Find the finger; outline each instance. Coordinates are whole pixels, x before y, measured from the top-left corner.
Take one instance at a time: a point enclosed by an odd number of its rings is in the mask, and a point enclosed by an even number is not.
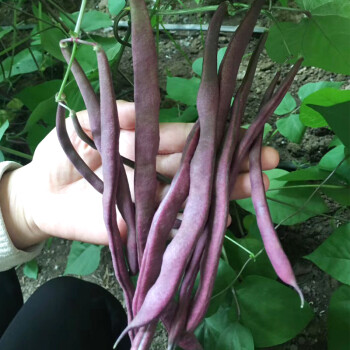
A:
[[[161,123],[160,126],[160,137],[159,154],[166,154],[173,153],[182,152],[188,136],[193,127],[193,123]]]
[[[164,155],[158,155],[156,158],[156,168],[159,173],[168,177],[173,178],[175,175],[180,165],[182,154],[180,153],[172,153],[174,154]]]
[[[121,129],[133,130],[135,127],[135,110],[134,103],[122,100],[116,100],[117,105],[119,122]],[[87,110],[83,110],[76,113],[80,124],[85,132],[91,133],[89,118]]]
[[[261,158],[262,170],[270,170],[276,168],[279,162],[280,157],[278,151],[272,147],[264,146],[262,149]],[[247,172],[249,169],[249,157],[246,157],[242,164],[240,172]]]
[[[187,139],[187,137],[193,127],[193,123],[161,123],[160,126],[160,141],[158,154],[166,154],[177,153],[182,152]],[[119,146],[121,155],[130,159],[135,160],[135,132],[131,130],[121,130]]]
[[[234,200],[240,199],[247,198],[251,196],[251,187],[249,173],[243,173],[238,176],[238,177],[233,190],[231,194],[231,199]],[[266,174],[263,174],[263,179],[265,190],[266,191],[269,187],[270,182]]]
[[[135,121],[136,123],[135,114],[135,104],[132,102],[130,102],[122,100],[117,100],[117,105],[119,122],[121,130],[122,129],[131,130],[135,129]]]

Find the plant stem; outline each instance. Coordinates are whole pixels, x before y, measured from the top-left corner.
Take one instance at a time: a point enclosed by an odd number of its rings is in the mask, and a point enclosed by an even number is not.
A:
[[[219,292],[211,297],[211,300],[224,293],[234,285],[241,275],[245,269],[248,264],[253,260],[254,260],[252,257],[249,257],[244,264],[239,272],[235,278],[229,285]],[[264,251],[264,248],[263,248],[255,255],[255,259]]]
[[[81,5],[79,12],[78,18],[76,23],[74,31],[77,36],[79,36],[81,24],[85,8],[87,0],[82,0]]]
[[[274,191],[286,189],[299,188],[319,188],[338,189],[344,189],[348,188],[348,186],[342,185],[323,185],[322,183],[320,184],[312,184],[302,185],[284,186],[267,190],[270,191]]]
[[[14,150],[0,145],[0,151],[2,151],[16,156],[30,160],[32,160],[33,157],[32,156],[19,151]]]
[[[66,85],[73,61],[74,61],[77,48],[77,42],[75,41],[74,40],[73,44],[71,56],[68,66],[59,91],[56,97],[56,102],[61,101],[63,92]],[[81,24],[87,0],[82,0],[76,25],[74,31],[74,36],[78,38],[79,36]]]
[[[251,258],[254,259],[256,258],[256,255],[252,252],[243,246],[233,239],[229,237],[226,235],[225,234],[225,238],[231,242],[236,245],[243,250],[248,253]]]
[[[237,204],[234,200],[233,204],[235,217],[236,217],[236,220],[240,234],[241,234],[241,237],[244,237],[245,235],[244,229],[243,229],[240,217],[238,212],[237,205]]]

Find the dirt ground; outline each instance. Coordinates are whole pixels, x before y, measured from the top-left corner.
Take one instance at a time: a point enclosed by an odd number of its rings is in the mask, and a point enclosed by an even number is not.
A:
[[[294,339],[285,344],[270,349],[309,350],[323,350],[327,349],[326,336],[326,327],[327,309],[331,293],[337,288],[339,283],[324,273],[303,257],[310,253],[324,241],[333,230],[329,219],[324,217],[315,217],[300,225],[281,227],[278,232],[285,250],[290,258],[306,299],[312,307],[315,313],[314,319],[304,331]],[[270,144],[280,152],[281,160],[303,164],[307,163],[316,164],[325,153],[333,135],[326,129],[308,130],[300,145],[291,143],[279,134],[270,140]],[[70,243],[59,239],[54,239],[50,248],[45,248],[43,252],[38,258],[38,262],[40,269],[38,280],[31,280],[24,276],[20,266],[18,272],[24,295],[26,299],[41,285],[50,279],[62,275],[66,264]],[[165,35],[161,34],[159,67],[161,88],[165,92],[166,72],[178,77],[190,77],[192,73],[191,67]],[[275,72],[276,66],[264,53],[259,66],[250,99],[248,103],[247,120],[252,117],[267,83]],[[84,279],[98,284],[108,289],[118,298],[122,300],[121,291],[115,279],[108,251],[105,247],[102,251],[101,264],[97,271]],[[350,81],[349,77],[327,73],[319,69],[309,68],[302,68],[298,74],[291,91],[295,97],[299,87],[308,82],[315,82],[323,80],[345,81],[344,85],[350,88]],[[202,50],[200,34],[192,32],[177,32],[172,35],[192,60],[201,56]],[[120,70],[132,80],[130,50],[127,49]],[[159,334],[153,345],[151,350],[166,350],[166,335],[163,330],[159,330]],[[220,38],[220,46],[227,45],[230,35],[222,34]],[[339,208],[333,203],[328,201],[330,208],[330,216]],[[133,99],[122,89],[118,89],[117,94],[124,94],[124,99]],[[238,76],[242,78],[247,62],[244,63]],[[349,217],[349,212],[344,212],[343,215]],[[275,128],[274,119],[270,124]]]

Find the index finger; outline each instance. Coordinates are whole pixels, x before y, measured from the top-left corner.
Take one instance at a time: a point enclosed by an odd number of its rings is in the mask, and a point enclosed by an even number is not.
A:
[[[116,101],[118,112],[119,123],[121,129],[130,130],[135,129],[135,108],[134,103],[122,100],[118,100]],[[83,129],[86,133],[91,131],[88,113],[87,110],[83,110],[76,113],[80,124]]]

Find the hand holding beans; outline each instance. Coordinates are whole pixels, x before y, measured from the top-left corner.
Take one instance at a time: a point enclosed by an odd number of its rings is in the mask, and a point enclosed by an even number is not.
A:
[[[3,211],[8,207],[8,215],[4,215],[10,235],[16,246],[23,249],[44,240],[51,236],[99,244],[107,244],[107,235],[102,214],[101,195],[94,190],[81,176],[66,156],[59,144],[55,129],[38,145],[32,163],[4,175],[0,190],[4,204],[0,204]],[[160,144],[157,160],[157,172],[173,178],[180,163],[181,153],[192,124],[174,123],[160,124]],[[120,154],[130,159],[134,159],[135,119],[134,103],[123,101],[118,101],[118,107],[121,130],[120,137]],[[97,175],[101,176],[101,160],[98,152],[86,144],[75,134],[71,119],[67,118],[66,123],[69,136],[76,150],[84,160]],[[231,195],[231,200],[250,196],[249,163],[247,158],[242,164],[240,173],[234,190]],[[264,147],[262,154],[262,166],[264,170],[272,169],[277,166],[279,159],[277,151],[270,147]],[[77,114],[84,131],[91,136],[88,118],[86,111],[82,111]],[[124,240],[126,233],[126,226],[120,215],[118,215],[118,225]],[[159,183],[158,188],[159,202],[166,192],[169,186]],[[133,188],[133,169],[126,166],[126,171],[131,188]],[[16,205],[11,205],[5,204],[6,197],[11,204],[16,200]],[[268,186],[268,180],[265,175],[264,180],[266,189]],[[5,196],[5,192],[12,195]]]

